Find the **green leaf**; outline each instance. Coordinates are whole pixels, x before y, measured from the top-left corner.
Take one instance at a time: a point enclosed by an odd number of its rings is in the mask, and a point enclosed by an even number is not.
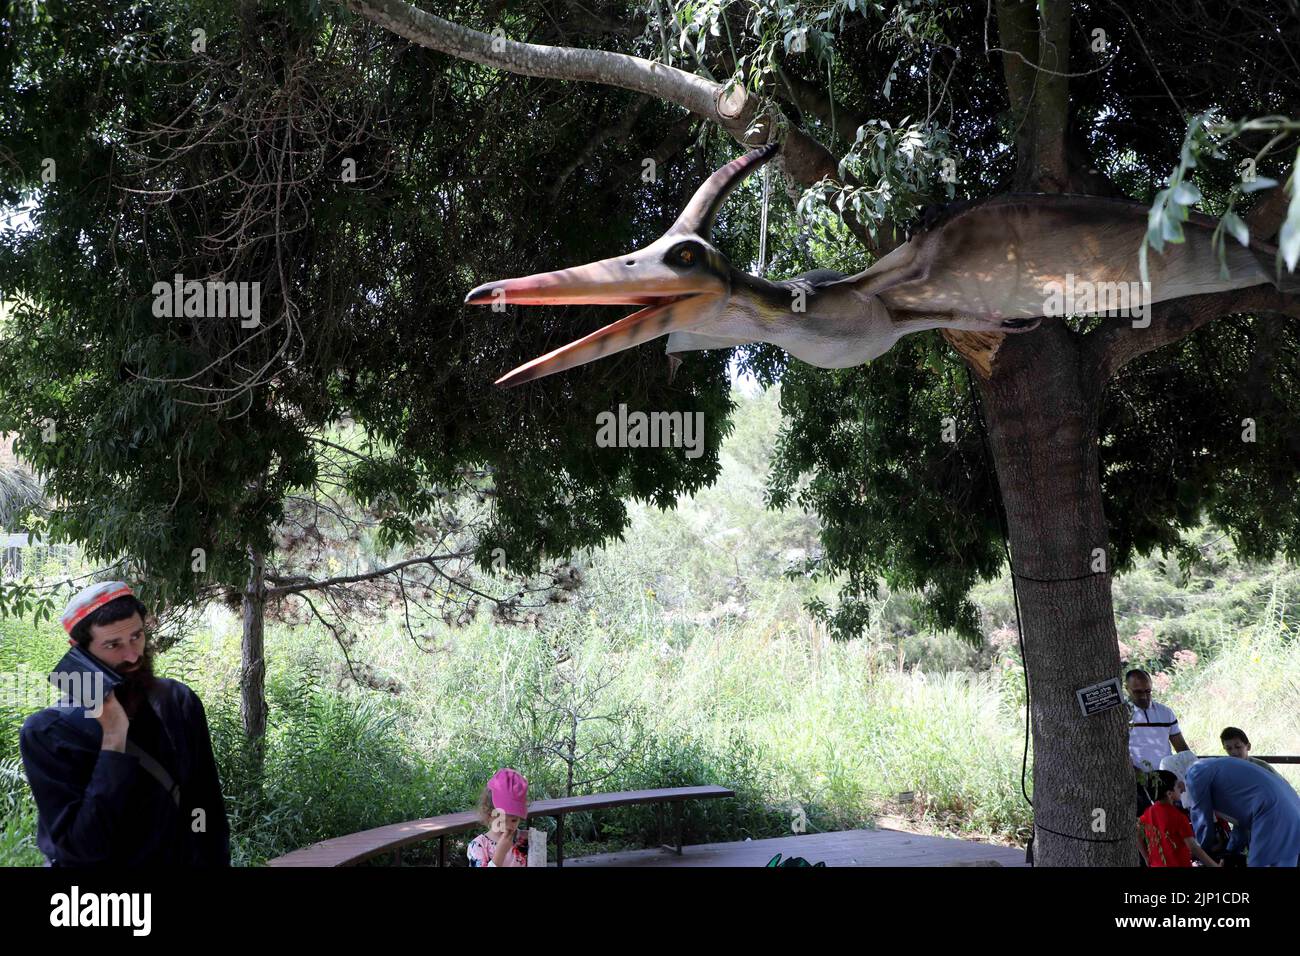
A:
[[[1297,149],[1296,160],[1290,180],[1291,196],[1285,220],[1279,234],[1279,250],[1287,266],[1288,271],[1294,271],[1298,261],[1300,261],[1300,149]]]
[[[1264,189],[1273,187],[1278,185],[1278,181],[1268,177],[1261,176],[1243,183],[1242,188],[1243,192],[1250,193]]]
[[[1155,248],[1157,252],[1162,251],[1164,239],[1164,224],[1166,216],[1165,201],[1169,190],[1162,190],[1156,196],[1148,215],[1147,241]]]
[[[1293,196],[1287,217],[1279,233],[1279,250],[1289,272],[1295,270],[1297,263],[1300,259],[1300,204]],[[1300,188],[1295,194],[1300,197]]]
[[[1249,229],[1245,222],[1233,212],[1227,212],[1222,221],[1225,229],[1243,246],[1249,244]]]

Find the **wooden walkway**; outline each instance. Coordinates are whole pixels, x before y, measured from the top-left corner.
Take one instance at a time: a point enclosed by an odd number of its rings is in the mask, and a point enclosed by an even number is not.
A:
[[[785,857],[802,856],[812,864],[823,860],[828,867],[1026,866],[1024,850],[952,838],[926,836],[903,831],[882,829],[803,834],[771,839],[685,846],[681,857],[666,849],[636,850],[569,859],[564,865],[575,867],[763,867],[778,851]]]

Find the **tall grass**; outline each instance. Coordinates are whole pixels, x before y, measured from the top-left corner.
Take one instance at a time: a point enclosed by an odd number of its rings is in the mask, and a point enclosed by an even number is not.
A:
[[[400,685],[396,696],[355,687],[322,635],[308,628],[271,630],[268,680],[271,715],[262,785],[251,778],[243,749],[231,642],[236,621],[217,617],[200,638],[164,658],[160,671],[184,678],[205,700],[233,826],[236,863],[255,863],[329,836],[469,807],[492,770],[510,763],[530,777],[534,799],[563,793],[563,764],[535,750],[520,709],[539,679],[563,670],[570,688],[606,680],[587,710],[623,714],[616,728],[593,723],[578,749],[592,751],[581,773],[603,773],[601,790],[713,783],[735,787],[738,800],[688,804],[685,825],[688,841],[758,838],[788,832],[795,811],[802,810],[812,831],[867,825],[904,790],[917,794],[909,812],[937,826],[974,835],[1015,837],[1030,823],[1019,789],[1022,723],[1015,681],[1001,681],[997,668],[979,672],[899,671],[893,649],[874,641],[830,642],[813,624],[778,630],[759,618],[717,626],[690,624],[640,612],[615,620],[576,606],[548,630],[497,630],[484,621],[446,638],[431,654],[414,650],[397,626],[376,626],[351,652]],[[1228,723],[1247,728],[1258,753],[1300,751],[1300,643],[1276,602],[1250,628],[1221,631],[1196,665],[1174,670],[1166,700],[1174,707],[1195,750],[1216,754],[1218,731]],[[17,771],[16,736],[22,715],[5,709],[0,764],[0,863],[37,865],[32,804]],[[664,822],[653,807],[615,809],[569,820],[571,851],[657,843]],[[56,630],[13,626],[0,627],[0,662],[48,668],[61,646]]]
[[[1256,624],[1242,628],[1219,627],[1213,631],[1209,653],[1191,667],[1175,668],[1168,701],[1178,715],[1183,733],[1193,750],[1201,754],[1221,754],[1220,731],[1230,725],[1247,732],[1255,754],[1300,754],[1300,636],[1286,617],[1287,606],[1277,590],[1272,590]],[[1300,766],[1277,764],[1277,770],[1300,790]]]
[[[732,786],[736,800],[685,803],[684,834],[689,842],[780,836],[804,816],[811,831],[868,825],[878,813],[905,813],[950,832],[1010,839],[1025,835],[1031,813],[1019,793],[1024,702],[1007,580],[980,585],[973,592],[992,639],[979,649],[914,626],[909,596],[882,592],[871,629],[859,640],[835,644],[799,610],[809,596],[833,597],[834,585],[782,577],[784,566],[816,546],[816,523],[805,514],[762,512],[760,477],[776,422],[775,397],[749,400],[725,452],[722,480],[670,513],[634,505],[627,539],[587,559],[586,583],[574,602],[549,611],[542,630],[496,628],[484,616],[460,631],[434,626],[432,647],[415,647],[396,619],[359,625],[349,654],[399,689],[395,694],[357,686],[329,637],[317,627],[270,627],[267,642],[269,717],[264,772],[259,778],[245,753],[238,711],[239,633],[235,617],[214,609],[193,639],[163,655],[159,670],[192,686],[205,703],[231,819],[235,863],[257,863],[317,840],[393,822],[470,808],[495,768],[514,765],[530,779],[532,798],[563,795],[568,781],[561,730],[575,714],[580,720],[574,778],[602,791],[713,783]],[[1122,641],[1147,628],[1160,699],[1173,706],[1195,751],[1216,754],[1223,725],[1244,727],[1259,753],[1300,753],[1300,643],[1295,632],[1300,572],[1282,565],[1246,568],[1202,528],[1204,563],[1186,571],[1152,558],[1117,582],[1114,601]],[[0,865],[37,865],[34,806],[17,764],[18,728],[27,711],[0,700]],[[568,853],[658,843],[666,822],[655,807],[624,807],[567,819]],[[48,671],[67,645],[58,624],[0,620],[0,670]],[[901,808],[895,797],[910,790],[916,798]],[[1297,785],[1300,769],[1283,771]]]

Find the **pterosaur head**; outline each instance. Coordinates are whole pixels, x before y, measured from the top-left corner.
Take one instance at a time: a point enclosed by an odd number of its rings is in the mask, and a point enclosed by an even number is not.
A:
[[[643,306],[639,311],[514,369],[495,383],[510,387],[586,363],[673,332],[692,329],[715,318],[725,306],[732,289],[732,266],[710,242],[711,230],[719,208],[736,185],[775,154],[779,146],[772,144],[755,150],[719,169],[702,185],[669,230],[652,244],[624,255],[566,269],[484,284],[471,291],[464,302],[468,305],[517,304],[521,305],[620,304]]]

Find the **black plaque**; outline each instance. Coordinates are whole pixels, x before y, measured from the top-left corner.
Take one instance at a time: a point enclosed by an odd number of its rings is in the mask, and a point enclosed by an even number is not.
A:
[[[1113,678],[1075,691],[1076,695],[1083,716],[1088,717],[1121,705],[1123,700],[1119,679]]]

